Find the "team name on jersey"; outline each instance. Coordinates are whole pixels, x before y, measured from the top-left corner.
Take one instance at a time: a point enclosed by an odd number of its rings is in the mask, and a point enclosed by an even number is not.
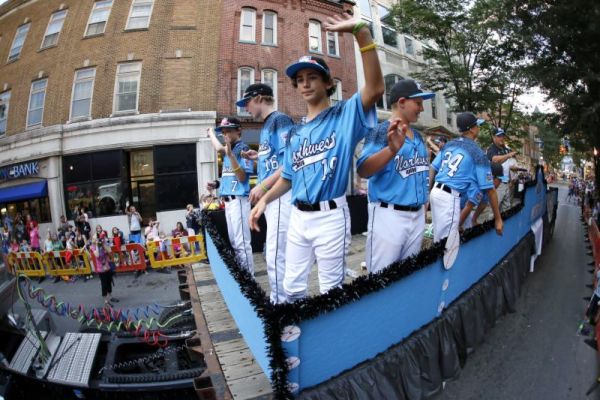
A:
[[[397,155],[395,158],[395,171],[405,178],[416,173],[429,171],[429,163],[426,157],[421,157],[415,153],[412,158],[406,159],[402,156]]]
[[[231,167],[227,167],[223,166],[222,175],[222,177],[229,176],[234,176],[236,175],[232,168]]]
[[[308,165],[310,165],[320,161],[326,158],[326,154],[329,150],[334,148],[336,144],[336,135],[334,131],[330,136],[314,144],[309,143],[308,139],[304,139],[304,141],[298,150],[293,152],[292,157],[292,168],[294,172],[298,171]]]
[[[259,144],[258,152],[258,156],[261,157],[265,157],[270,155],[272,151],[272,149],[270,143],[266,142]]]

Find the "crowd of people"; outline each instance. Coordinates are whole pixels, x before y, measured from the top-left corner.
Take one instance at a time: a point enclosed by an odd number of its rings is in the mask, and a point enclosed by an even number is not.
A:
[[[11,252],[37,252],[41,254],[56,251],[64,251],[64,257],[53,257],[53,263],[62,267],[82,267],[82,261],[74,256],[76,250],[82,250],[88,253],[93,273],[100,277],[103,298],[106,304],[119,301],[111,296],[115,268],[120,259],[118,253],[112,250],[128,243],[138,243],[146,248],[148,242],[157,242],[157,251],[155,256],[157,260],[189,256],[192,250],[188,244],[172,244],[172,239],[200,233],[200,210],[188,203],[185,216],[185,224],[178,221],[173,229],[166,232],[160,228],[160,223],[153,218],[149,219],[143,231],[143,219],[133,206],[128,206],[128,216],[129,232],[125,233],[117,227],[112,227],[109,232],[97,223],[92,230],[89,216],[83,208],[76,208],[73,212],[71,224],[64,215],[60,217],[59,223],[55,230],[48,229],[41,233],[38,222],[29,214],[17,213],[14,217],[7,213],[2,214],[2,262],[8,266],[8,257]],[[72,281],[77,277],[62,276],[55,278],[56,282],[61,279]],[[90,275],[83,278],[87,279],[94,276]],[[168,250],[172,246],[173,251]]]
[[[264,213],[267,223],[265,255],[273,303],[292,302],[307,296],[308,278],[313,262],[317,261],[320,293],[342,285],[346,271],[345,259],[350,243],[350,218],[345,196],[355,148],[364,140],[362,152],[357,162],[357,176],[368,180],[369,214],[366,251],[366,263],[369,273],[378,273],[392,263],[410,257],[421,250],[427,211],[431,210],[434,240],[439,241],[452,233],[493,218],[497,235],[504,233],[501,211],[512,206],[521,171],[515,160],[516,153],[505,144],[506,133],[500,126],[492,129],[492,145],[485,153],[476,142],[483,121],[470,112],[458,113],[456,122],[461,137],[449,141],[444,138],[427,139],[410,125],[417,122],[425,101],[433,98],[435,93],[425,92],[415,80],[404,79],[394,85],[389,93],[392,114],[389,120],[378,124],[375,104],[384,93],[384,84],[375,44],[366,23],[345,14],[329,18],[324,26],[328,31],[353,33],[361,53],[365,85],[351,97],[332,106],[328,98],[337,90],[330,70],[324,59],[312,55],[303,57],[287,67],[286,74],[307,108],[307,114],[298,125],[286,115],[275,110],[272,88],[262,83],[250,85],[235,105],[247,110],[255,120],[263,122],[258,151],[251,150],[241,139],[242,122],[234,117],[224,118],[215,130],[207,130],[216,151],[223,155],[222,179],[206,184],[209,190],[217,189],[224,204],[229,239],[241,267],[254,275],[250,229],[259,230],[258,220]],[[249,177],[257,163],[258,184],[250,190]]]

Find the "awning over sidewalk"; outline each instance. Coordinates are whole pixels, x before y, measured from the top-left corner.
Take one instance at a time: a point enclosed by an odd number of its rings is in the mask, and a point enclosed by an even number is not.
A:
[[[47,181],[42,181],[25,184],[4,188],[0,188],[0,203],[5,203],[7,202],[20,200],[38,198],[47,196]]]

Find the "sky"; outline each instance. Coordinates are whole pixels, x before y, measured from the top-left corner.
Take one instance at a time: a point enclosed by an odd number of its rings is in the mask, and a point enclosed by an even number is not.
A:
[[[8,0],[0,0],[0,4],[1,4],[7,1]]]

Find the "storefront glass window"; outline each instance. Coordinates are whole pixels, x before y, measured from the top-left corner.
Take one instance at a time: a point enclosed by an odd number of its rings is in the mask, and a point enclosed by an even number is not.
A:
[[[39,223],[46,223],[51,222],[51,217],[48,196],[43,198],[26,200],[8,203],[0,203],[0,208],[3,214],[5,211],[13,220],[19,214],[24,217],[27,215],[31,215],[33,219]]]
[[[196,146],[193,144],[181,144],[183,145],[159,146],[154,148],[156,194],[157,210],[161,211],[163,210],[184,209],[187,203],[198,204],[198,191],[196,167]]]

